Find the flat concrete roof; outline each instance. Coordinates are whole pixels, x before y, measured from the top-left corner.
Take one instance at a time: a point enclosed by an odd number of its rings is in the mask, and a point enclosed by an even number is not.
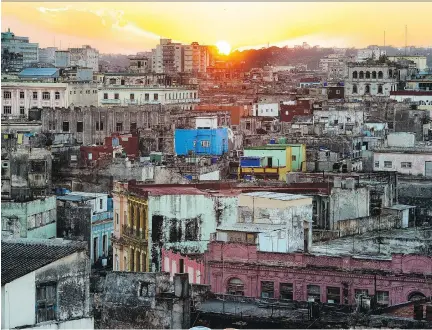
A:
[[[395,204],[395,205],[388,207],[384,207],[388,209],[398,210],[402,211],[403,210],[415,208],[417,207],[415,206],[400,204]]]
[[[257,192],[245,193],[242,195],[248,196],[271,199],[284,201],[297,200],[303,199],[310,198],[310,197],[304,195],[294,194],[281,193],[271,192],[261,191],[263,192]]]

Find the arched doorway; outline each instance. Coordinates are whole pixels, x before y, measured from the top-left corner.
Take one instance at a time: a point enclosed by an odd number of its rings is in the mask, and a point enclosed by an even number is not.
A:
[[[408,301],[415,301],[423,299],[426,297],[423,293],[419,292],[413,292],[411,293],[410,293],[408,297]]]
[[[240,279],[236,278],[233,278],[229,280],[227,287],[227,293],[233,295],[244,296],[244,285],[242,281]]]

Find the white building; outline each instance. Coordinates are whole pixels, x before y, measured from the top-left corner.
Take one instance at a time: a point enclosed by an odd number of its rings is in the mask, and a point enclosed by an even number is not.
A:
[[[364,122],[365,116],[364,110],[354,109],[345,109],[341,110],[337,109],[330,109],[328,110],[314,110],[313,114],[315,123],[320,124],[324,126],[324,133],[332,134],[336,135],[343,134],[355,135],[360,134]]]
[[[398,81],[405,80],[408,72],[406,68],[399,69],[394,65],[390,65],[377,63],[373,64],[353,63],[348,63],[348,75],[345,81],[345,98],[358,98],[376,96],[390,97],[390,91],[396,91],[397,87]]]
[[[421,71],[425,70],[428,68],[427,63],[427,58],[426,56],[418,55],[397,55],[395,56],[388,56],[388,60],[396,62],[406,60],[411,61],[415,63],[417,68]]]
[[[39,62],[43,63],[52,64],[54,65],[55,64],[57,47],[48,47],[46,48],[40,48],[39,51]]]
[[[257,103],[253,104],[253,116],[271,117],[275,117],[279,116],[280,107],[280,103]]]
[[[337,54],[331,54],[321,59],[320,60],[319,67],[321,71],[328,73],[328,77],[331,79],[343,79],[346,75],[347,68],[346,64],[346,60],[345,56]]]
[[[84,106],[96,106],[98,101],[97,86],[93,83],[81,83],[77,82],[73,83],[43,82],[17,82],[19,81],[9,82],[2,82],[2,88],[1,111],[2,116],[11,117],[27,117],[29,108],[41,108],[45,107],[52,108],[66,108],[75,106],[79,107]]]
[[[364,49],[359,49],[357,52],[357,61],[360,62],[366,61],[368,59],[373,59],[377,60],[380,56],[385,55],[386,55],[386,51],[385,50],[381,50],[378,46],[369,46],[368,48]]]
[[[175,87],[170,85],[169,78],[164,74],[139,74],[111,73],[105,75],[103,85],[99,86],[98,95],[98,105],[103,106],[120,106],[150,104],[179,104],[185,109],[191,109],[191,106],[199,102],[198,89],[194,86],[184,86]]]
[[[217,116],[203,116],[199,117],[196,117],[195,121],[196,123],[195,128],[198,129],[214,129],[218,128],[218,120]]]
[[[56,51],[55,52],[55,67],[59,68],[63,68],[70,67],[71,63],[70,52],[68,51],[58,50]]]
[[[76,66],[92,68],[94,72],[99,71],[99,51],[85,44],[82,48],[69,48],[70,58],[70,66]]]
[[[46,240],[12,239],[1,241],[2,253],[2,283],[1,292],[2,300],[1,323],[2,329],[32,329],[36,328],[53,329],[94,329],[94,320],[92,314],[90,296],[90,264],[86,249],[86,243],[66,241],[58,239]]]
[[[413,147],[415,148],[397,148],[380,150],[374,151],[374,171],[395,171],[402,174],[432,177],[432,148],[423,149]]]
[[[425,91],[407,90],[402,91],[395,91],[391,92],[390,98],[395,100],[398,102],[406,102],[404,101],[416,102],[418,105],[418,109],[423,110],[427,110],[432,111],[432,91]]]

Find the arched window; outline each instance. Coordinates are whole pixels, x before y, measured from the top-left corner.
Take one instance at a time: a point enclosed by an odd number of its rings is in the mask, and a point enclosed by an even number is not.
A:
[[[359,79],[364,79],[364,72],[362,71],[360,71],[359,75]]]
[[[408,297],[408,301],[413,301],[420,300],[426,297],[425,296],[423,293],[419,292],[412,292]]]
[[[354,94],[358,93],[357,85],[354,84],[353,86],[352,93]]]
[[[109,81],[109,84],[116,84],[116,79],[115,78],[111,78]]]
[[[244,285],[242,281],[240,279],[236,278],[233,278],[229,280],[227,289],[227,293],[230,294],[235,295],[244,296]]]
[[[365,85],[365,94],[370,94],[370,85],[366,84],[368,85]]]
[[[392,69],[389,69],[389,78],[393,78],[393,73]]]
[[[366,71],[366,79],[370,79],[371,76],[369,71]]]
[[[357,71],[354,71],[352,74],[352,78],[355,79],[359,78],[358,77],[358,75]]]
[[[376,79],[377,77],[376,71],[373,71],[372,74],[372,79]]]
[[[55,92],[55,99],[58,100],[60,99],[60,93],[59,92]]]
[[[384,72],[380,71],[378,73],[378,79],[383,79],[383,73]]]
[[[378,94],[382,94],[383,92],[383,86],[382,85],[378,85]]]

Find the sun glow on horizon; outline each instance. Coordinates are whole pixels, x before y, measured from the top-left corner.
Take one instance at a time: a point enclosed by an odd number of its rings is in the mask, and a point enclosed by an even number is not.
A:
[[[220,41],[216,42],[216,47],[218,48],[218,52],[221,54],[225,55],[229,55],[231,51],[231,47],[228,42],[224,41]]]

